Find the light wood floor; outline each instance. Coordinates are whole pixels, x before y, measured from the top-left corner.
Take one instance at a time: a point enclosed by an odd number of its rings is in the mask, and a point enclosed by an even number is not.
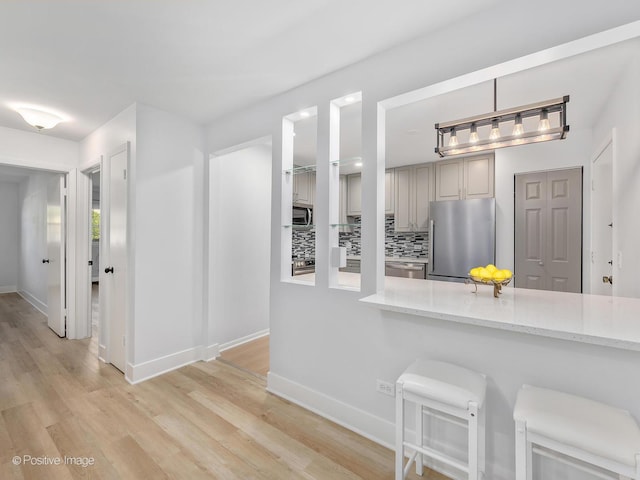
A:
[[[264,380],[219,361],[196,363],[134,386],[128,384],[119,371],[98,361],[95,340],[72,341],[60,339],[47,327],[45,318],[16,294],[0,294],[0,479],[211,479],[393,479],[393,452],[266,392]],[[94,465],[86,467],[69,465],[14,465],[13,457],[27,455],[42,461],[66,456],[93,459]],[[442,475],[425,473],[424,480],[446,480]]]
[[[238,367],[263,376],[266,376],[269,370],[269,336],[267,335],[246,343],[222,352],[220,358],[224,361]]]

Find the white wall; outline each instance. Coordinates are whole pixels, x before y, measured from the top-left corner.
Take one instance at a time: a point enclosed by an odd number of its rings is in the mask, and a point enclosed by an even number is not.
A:
[[[271,196],[271,178],[272,158],[270,145],[261,145],[240,150],[236,152],[212,158],[210,162],[210,222],[209,247],[210,263],[209,282],[210,302],[209,307],[210,345],[231,346],[243,338],[263,332],[269,328],[270,236]]]
[[[270,327],[271,357],[268,387],[385,444],[393,443],[393,399],[375,392],[375,379],[393,381],[414,358],[419,356],[441,358],[487,373],[489,380],[488,398],[487,479],[513,479],[513,433],[512,410],[517,389],[526,382],[582,394],[626,408],[640,418],[640,386],[628,383],[628,370],[640,360],[637,353],[533,337],[384,312],[359,304],[358,299],[378,289],[383,253],[383,220],[384,162],[377,162],[378,132],[378,102],[395,95],[442,81],[640,18],[640,5],[618,0],[605,4],[592,0],[580,3],[579,16],[574,3],[545,0],[538,2],[510,2],[491,12],[464,19],[457,25],[389,51],[213,123],[208,130],[209,150],[216,151],[260,136],[273,135],[272,220]],[[355,91],[363,91],[363,293],[328,289],[328,199],[329,183],[328,150],[329,101]],[[317,237],[316,286],[309,286],[280,282],[281,244],[281,136],[282,116],[318,104]],[[509,42],[495,42],[489,38],[497,32]]]
[[[33,133],[4,127],[0,127],[0,163],[49,170],[66,171],[77,166],[79,161],[79,144],[73,141],[52,137],[48,132],[38,133]]]
[[[47,265],[41,262],[48,257],[47,248],[47,184],[50,177],[57,174],[33,171],[26,180],[20,184],[19,195],[20,229],[18,291],[32,303],[46,314],[47,298]]]
[[[136,121],[137,148],[135,172],[135,181],[133,213],[135,217],[132,233],[135,239],[135,280],[133,292],[135,299],[133,343],[133,356],[128,359],[134,369],[140,364],[185,352],[190,359],[203,341],[203,330],[206,324],[203,314],[204,263],[205,209],[204,187],[206,180],[204,169],[204,133],[201,127],[169,113],[144,105],[138,105]]]
[[[18,184],[13,182],[4,182],[0,181],[0,293],[16,292],[18,282],[19,223]]]
[[[638,219],[638,209],[640,205],[640,137],[640,95],[638,88],[640,81],[640,54],[629,66],[612,92],[611,96],[601,115],[601,119],[595,127],[591,155],[601,145],[615,127],[617,140],[615,148],[613,192],[614,226],[614,236],[613,293],[619,296],[640,297],[640,284],[637,273],[640,269],[640,257],[637,253],[640,234],[640,223]],[[622,257],[622,268],[618,264],[618,251]]]

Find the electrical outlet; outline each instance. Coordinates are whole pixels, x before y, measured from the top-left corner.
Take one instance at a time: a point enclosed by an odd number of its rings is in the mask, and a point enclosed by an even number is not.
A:
[[[378,379],[376,382],[376,391],[383,394],[394,397],[395,395],[395,388],[393,383],[391,383]]]

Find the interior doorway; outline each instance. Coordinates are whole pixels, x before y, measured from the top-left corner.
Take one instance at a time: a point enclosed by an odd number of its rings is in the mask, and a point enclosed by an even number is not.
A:
[[[90,173],[90,214],[88,219],[89,223],[90,272],[90,300],[91,336],[97,337],[100,315],[100,252],[101,205],[100,184],[101,174],[99,168]]]
[[[592,202],[591,245],[591,266],[590,293],[601,295],[613,295],[613,264],[614,260],[613,239],[614,228],[613,217],[613,138],[610,138],[602,149],[596,154],[592,164],[591,176]]]
[[[209,207],[209,321],[212,343],[217,344],[222,358],[255,373],[262,374],[269,369],[269,305],[271,263],[271,199],[272,155],[271,138],[258,140],[217,154],[210,159]]]

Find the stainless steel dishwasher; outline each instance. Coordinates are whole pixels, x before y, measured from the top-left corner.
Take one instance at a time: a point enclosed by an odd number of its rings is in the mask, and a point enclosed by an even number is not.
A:
[[[389,276],[422,279],[426,279],[426,263],[413,262],[387,261],[385,264],[385,275]]]

